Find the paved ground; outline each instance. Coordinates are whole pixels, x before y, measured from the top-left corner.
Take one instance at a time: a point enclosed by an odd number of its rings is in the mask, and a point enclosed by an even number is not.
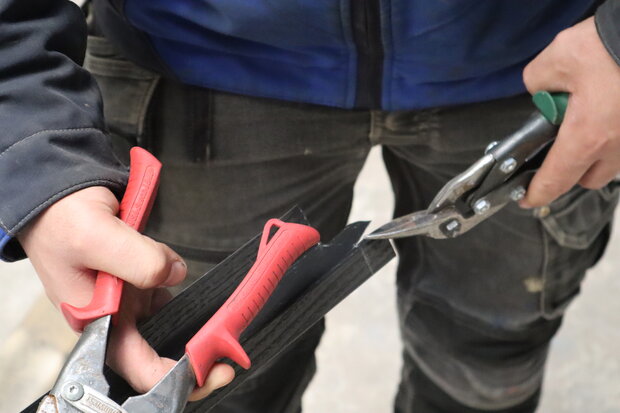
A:
[[[305,398],[305,411],[313,413],[389,413],[398,374],[400,349],[397,334],[393,295],[394,263],[392,263],[331,313],[328,319],[328,331],[319,350],[319,372]],[[572,305],[559,336],[555,339],[540,413],[620,413],[620,302],[617,298],[620,293],[620,230],[618,225],[604,261],[590,272],[580,299]],[[0,264],[0,405],[0,413],[10,413],[18,411],[50,386],[74,338],[43,296],[39,285],[28,264]],[[374,151],[357,189],[352,220],[371,219],[378,223],[388,219],[392,202],[387,181],[380,162],[379,154]]]

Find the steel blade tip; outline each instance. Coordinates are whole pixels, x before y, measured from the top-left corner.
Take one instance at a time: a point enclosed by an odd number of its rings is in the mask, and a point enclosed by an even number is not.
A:
[[[367,234],[364,235],[363,239],[375,240],[382,239],[390,239],[390,237],[391,231],[387,231],[382,229],[382,227],[381,227],[371,233]]]
[[[426,235],[434,227],[438,225],[438,215],[429,213],[425,210],[419,211],[402,216],[391,221],[365,236],[364,239],[392,239],[420,235]]]
[[[419,226],[407,219],[406,222],[398,221],[393,221],[380,227],[374,231],[364,236],[364,239],[374,240],[385,239],[392,239],[410,236],[424,234],[427,229]]]

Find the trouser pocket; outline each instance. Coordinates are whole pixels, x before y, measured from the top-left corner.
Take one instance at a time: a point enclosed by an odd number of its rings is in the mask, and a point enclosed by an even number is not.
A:
[[[101,91],[104,104],[104,114],[107,127],[114,137],[121,137],[131,145],[139,145],[147,148],[149,143],[145,141],[145,126],[149,106],[160,76],[136,65],[122,57],[104,37],[89,36],[86,56],[84,66],[95,78]]]
[[[541,296],[541,306],[543,315],[547,318],[554,318],[560,316],[571,301],[578,293],[587,269],[594,265],[602,255],[609,239],[611,223],[620,191],[620,186],[616,181],[599,190],[587,190],[579,187],[574,189],[550,205],[548,212],[541,220],[544,228],[545,262],[543,274],[543,288]]]

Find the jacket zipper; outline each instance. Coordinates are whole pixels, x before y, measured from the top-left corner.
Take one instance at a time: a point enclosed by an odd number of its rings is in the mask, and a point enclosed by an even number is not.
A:
[[[351,0],[351,9],[353,36],[357,52],[357,74],[355,108],[376,109],[381,108],[383,52],[381,34],[380,11],[380,0]]]

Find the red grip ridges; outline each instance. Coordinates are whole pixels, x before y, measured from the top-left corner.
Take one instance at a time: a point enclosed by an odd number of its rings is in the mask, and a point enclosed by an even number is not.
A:
[[[144,149],[135,146],[130,152],[130,173],[127,187],[120,205],[120,219],[136,230],[141,231],[145,226],[154,201],[159,179],[161,164],[157,159]],[[101,317],[108,315],[115,316],[118,312],[122,295],[123,281],[112,275],[100,271],[97,275],[93,296],[89,304],[84,307],[79,308],[66,303],[61,303],[61,310],[70,326],[76,331],[81,332],[87,324]]]
[[[250,367],[250,360],[238,341],[241,334],[262,308],[290,266],[307,250],[318,243],[320,239],[319,233],[313,228],[305,225],[290,223],[286,223],[273,218],[265,225],[259,247],[256,261],[243,280],[223,305],[193,338],[186,344],[186,350],[193,368],[198,386],[203,385],[210,370],[217,359],[227,357],[246,369]]]

